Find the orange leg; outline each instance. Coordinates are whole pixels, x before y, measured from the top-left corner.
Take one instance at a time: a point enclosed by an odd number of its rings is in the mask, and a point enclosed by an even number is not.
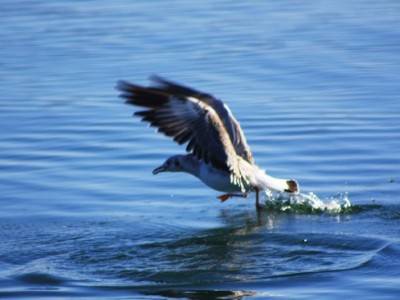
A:
[[[232,197],[241,197],[245,198],[247,197],[247,193],[242,194],[226,193],[228,194],[224,194],[217,197],[221,202],[225,202],[227,200]]]
[[[227,200],[231,197],[230,194],[225,194],[221,195],[217,197],[221,202],[225,202]]]

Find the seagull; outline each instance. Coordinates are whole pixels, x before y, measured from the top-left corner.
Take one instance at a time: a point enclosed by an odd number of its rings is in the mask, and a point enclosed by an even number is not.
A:
[[[268,190],[291,193],[299,193],[299,186],[296,180],[275,178],[269,175],[256,165],[251,151],[239,123],[235,118],[227,105],[210,94],[170,81],[158,76],[149,77],[153,84],[146,87],[125,81],[118,81],[116,88],[121,92],[120,97],[126,100],[127,104],[146,108],[145,110],[137,111],[133,114],[140,117],[143,121],[148,122],[160,132],[172,138],[178,145],[186,144],[186,154],[169,157],[163,164],[152,171],[154,175],[163,172],[186,172],[198,178],[205,184],[213,189],[225,193],[217,197],[223,202],[232,197],[247,197],[249,192],[256,192],[256,209],[263,207],[259,201],[259,192]]]

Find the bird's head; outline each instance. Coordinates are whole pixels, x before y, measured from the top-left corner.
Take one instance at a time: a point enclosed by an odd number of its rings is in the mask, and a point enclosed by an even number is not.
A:
[[[182,155],[176,155],[169,158],[160,166],[154,169],[152,172],[155,175],[162,172],[180,172],[184,170],[183,167],[184,163],[184,156]]]

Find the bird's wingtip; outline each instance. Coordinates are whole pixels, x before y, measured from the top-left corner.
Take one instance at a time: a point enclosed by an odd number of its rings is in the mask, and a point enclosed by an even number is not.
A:
[[[118,80],[115,85],[114,88],[117,90],[121,91],[125,91],[130,84],[127,81],[123,80]]]

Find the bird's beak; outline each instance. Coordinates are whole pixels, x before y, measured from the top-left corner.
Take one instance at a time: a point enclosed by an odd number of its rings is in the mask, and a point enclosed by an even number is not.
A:
[[[159,173],[167,171],[166,170],[166,168],[164,164],[156,168],[152,171],[153,175],[155,175]]]

